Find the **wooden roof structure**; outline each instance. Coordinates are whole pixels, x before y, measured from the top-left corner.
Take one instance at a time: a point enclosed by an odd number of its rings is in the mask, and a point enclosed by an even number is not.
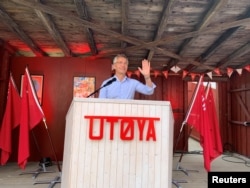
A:
[[[130,58],[129,70],[134,71],[141,65],[141,60],[145,58],[151,61],[152,70],[161,71],[170,71],[177,67],[182,71],[197,73],[207,73],[219,69],[222,74],[227,72],[227,68],[236,69],[243,68],[250,63],[250,0],[147,0],[0,0],[0,41],[6,43],[16,56],[41,57],[77,57],[112,58],[119,53],[124,53]]]

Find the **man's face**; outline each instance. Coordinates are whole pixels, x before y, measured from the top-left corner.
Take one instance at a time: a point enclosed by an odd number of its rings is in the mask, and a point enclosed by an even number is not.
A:
[[[116,61],[113,65],[113,69],[115,69],[116,73],[119,74],[126,74],[128,67],[128,63],[126,58],[122,57],[118,57]]]

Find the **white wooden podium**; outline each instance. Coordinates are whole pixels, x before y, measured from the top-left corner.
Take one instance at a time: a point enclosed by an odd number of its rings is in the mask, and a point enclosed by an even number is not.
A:
[[[62,188],[145,188],[172,188],[172,183],[173,140],[173,127],[174,121],[170,102],[166,101],[124,100],[118,100],[91,98],[82,99],[74,98],[72,102],[66,117],[66,124],[64,148],[62,171],[62,180],[61,184]]]

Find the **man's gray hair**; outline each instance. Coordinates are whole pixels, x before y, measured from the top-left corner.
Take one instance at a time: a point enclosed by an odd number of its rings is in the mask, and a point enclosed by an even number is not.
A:
[[[128,64],[129,62],[127,56],[124,54],[118,54],[114,57],[113,61],[113,65],[115,62],[116,64],[117,58],[122,57],[126,59]]]

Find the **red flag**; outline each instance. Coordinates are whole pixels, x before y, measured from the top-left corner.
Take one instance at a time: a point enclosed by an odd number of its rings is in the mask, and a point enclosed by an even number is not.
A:
[[[210,94],[209,98],[209,102],[205,95],[205,92],[203,84],[203,76],[201,76],[200,80],[195,93],[193,101],[186,119],[187,124],[191,125],[199,132],[200,136],[200,143],[203,149],[204,166],[207,171],[210,171],[210,165],[211,161],[217,157],[222,152],[221,141],[219,140],[214,140],[216,137],[216,139],[221,138],[219,134],[218,129],[214,128],[219,124],[215,125],[216,121],[219,122],[215,118],[214,114],[216,109],[211,106],[211,101],[212,99]],[[218,141],[220,143],[215,143]],[[217,132],[214,131],[216,130]]]
[[[213,93],[211,86],[209,85],[206,100],[207,98],[207,103],[208,113],[211,125],[210,123],[211,140],[212,148],[210,155],[210,161],[211,161],[222,154],[223,151],[222,146],[221,138],[220,134],[218,117],[217,116],[215,104],[214,100]]]
[[[203,75],[201,76],[195,91],[193,98],[191,102],[190,108],[187,114],[186,119],[187,124],[191,125],[199,132],[201,131],[201,127],[203,119],[203,111],[202,107],[205,97],[205,93],[203,83]]]
[[[42,109],[39,103],[34,87],[27,67],[26,67],[24,76],[23,77],[22,87],[21,104],[21,111],[20,130],[19,139],[18,160],[18,164],[20,168],[24,169],[26,165],[27,161],[28,158],[30,154],[29,151],[29,131],[35,127],[44,117],[44,114]]]
[[[2,149],[1,156],[1,165],[5,165],[8,160],[12,150],[11,149],[11,140],[12,136],[11,135],[12,129],[18,126],[20,122],[20,111],[21,99],[16,87],[11,73],[10,75],[8,87],[8,94],[6,107],[1,127],[0,134],[0,148]]]

